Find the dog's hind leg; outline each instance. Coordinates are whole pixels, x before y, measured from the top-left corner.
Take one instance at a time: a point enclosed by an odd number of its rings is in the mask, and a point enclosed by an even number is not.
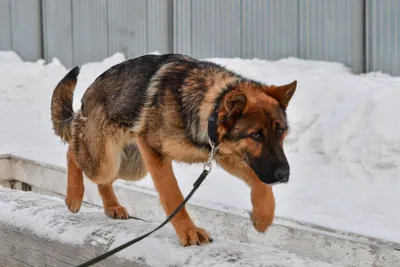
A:
[[[83,173],[81,168],[78,165],[76,161],[75,155],[72,150],[68,148],[67,156],[68,174],[67,187],[67,191],[65,201],[68,208],[73,214],[79,211],[83,199],[84,193]]]
[[[128,219],[129,215],[125,207],[121,206],[116,196],[111,183],[109,184],[99,184],[98,186],[98,190],[100,195],[102,199],[104,210],[107,216],[108,216],[115,219]]]
[[[118,201],[113,189],[112,184],[117,178],[121,163],[121,156],[125,141],[123,133],[117,128],[113,128],[113,125],[106,125],[101,114],[97,117],[91,120],[76,120],[75,125],[73,144],[72,148],[76,156],[76,160],[80,167],[88,178],[98,186],[98,191],[102,199],[105,214],[112,218],[121,219],[127,219],[129,216],[126,210]],[[96,125],[105,125],[103,130],[98,130]]]
[[[121,161],[119,170],[118,177],[125,180],[138,180],[144,177],[147,173],[141,156],[137,146],[135,143],[125,144],[121,156]],[[98,184],[98,190],[103,202],[104,210],[107,216],[117,219],[128,219],[129,215],[125,207],[121,206],[114,192],[113,188],[112,183]]]
[[[105,137],[103,149],[103,154],[98,155],[96,158],[99,162],[98,166],[101,166],[98,170],[97,175],[93,175],[91,180],[95,182],[98,187],[98,191],[102,199],[104,211],[106,215],[112,218],[117,219],[128,219],[129,215],[125,207],[120,204],[116,196],[112,185],[114,181],[118,178],[118,173],[121,167],[121,163],[122,161],[121,157],[123,148],[123,140],[115,137],[119,135],[113,136],[109,135]],[[94,162],[94,156],[93,159]]]
[[[137,142],[146,167],[151,174],[156,188],[159,193],[161,202],[168,217],[173,212],[184,199],[173,172],[171,159],[163,157],[147,145],[145,141],[138,137]],[[196,227],[185,208],[182,208],[171,221],[172,224],[183,246],[192,245],[200,245],[200,243],[208,243],[212,241],[204,229]]]

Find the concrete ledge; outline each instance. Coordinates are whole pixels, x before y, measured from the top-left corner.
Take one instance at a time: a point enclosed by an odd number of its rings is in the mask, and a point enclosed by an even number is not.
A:
[[[276,218],[275,223],[265,235],[259,234],[253,228],[246,212],[230,207],[221,207],[217,210],[209,208],[203,203],[190,202],[187,206],[190,213],[198,225],[210,231],[213,237],[265,247],[272,247],[295,254],[300,257],[307,257],[314,260],[331,263],[340,263],[340,266],[395,266],[400,260],[400,244],[391,243],[385,241],[337,231],[313,225],[287,220],[283,218]],[[0,158],[0,162],[5,159],[11,162],[12,176],[17,180],[30,184],[33,191],[53,195],[63,196],[66,188],[66,169],[16,157],[11,156]],[[157,192],[132,185],[127,185],[118,181],[115,185],[116,193],[123,204],[132,215],[149,221],[160,222],[165,218],[164,212],[159,204]],[[94,205],[101,206],[101,200],[97,192],[97,188],[85,178],[85,202]],[[66,207],[64,212],[68,213]]]
[[[4,181],[7,181],[13,179],[13,176],[11,162],[11,156],[9,155],[0,155],[0,183]]]
[[[157,224],[135,220],[124,221],[108,219],[99,208],[86,207],[78,214],[67,213],[62,200],[28,192],[24,192],[0,188],[0,206],[5,216],[0,217],[0,266],[58,266],[75,266],[106,251],[155,228]],[[272,248],[267,248],[218,239],[213,244],[191,247],[181,247],[171,226],[170,224],[142,241],[127,248],[116,255],[95,266],[135,266],[139,267],[190,266],[202,267],[217,266],[245,266],[326,267],[339,266],[296,256],[292,254]]]
[[[75,246],[57,241],[48,240],[40,237],[31,231],[16,228],[6,225],[0,223],[0,266],[9,267],[24,267],[47,266],[68,267],[75,266],[101,253],[106,251],[106,247],[101,245],[96,246],[89,243],[82,246]],[[103,267],[107,266],[126,267],[134,267],[145,266],[135,262],[126,260],[115,259],[115,256],[96,264],[96,266]]]

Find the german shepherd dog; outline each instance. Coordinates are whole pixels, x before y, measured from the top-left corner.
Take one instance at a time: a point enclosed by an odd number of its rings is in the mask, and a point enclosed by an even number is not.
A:
[[[53,93],[51,104],[51,113],[54,133],[69,144],[67,152],[68,180],[65,203],[73,214],[79,211],[84,193],[83,173],[97,185],[103,202],[105,213],[112,218],[125,219],[129,217],[127,210],[120,204],[113,190],[112,184],[117,178],[133,181],[139,180],[150,172],[164,209],[167,215],[171,214],[183,200],[172,166],[172,160],[188,163],[207,162],[210,151],[208,131],[208,119],[214,108],[217,115],[216,125],[219,147],[214,159],[227,172],[244,180],[251,189],[252,212],[251,217],[256,231],[263,232],[271,225],[274,217],[275,202],[271,184],[288,182],[290,170],[283,148],[283,142],[288,130],[285,110],[296,89],[296,81],[282,86],[267,85],[245,78],[219,65],[178,54],[146,55],[125,61],[110,68],[99,76],[87,89],[81,101],[81,110],[73,112],[73,95],[80,69],[76,66],[59,82]],[[194,224],[186,209],[182,209],[171,221],[181,244],[185,246],[213,242],[208,233]]]

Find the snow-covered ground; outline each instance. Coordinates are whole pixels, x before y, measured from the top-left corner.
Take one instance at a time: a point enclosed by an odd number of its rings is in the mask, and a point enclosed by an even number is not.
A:
[[[83,207],[78,216],[65,211],[65,202],[57,198],[42,196],[29,192],[14,191],[0,187],[0,226],[4,224],[18,232],[31,232],[40,237],[51,240],[80,246],[88,242],[97,246],[109,246],[110,250],[144,233],[152,230],[158,226],[157,224],[135,220],[124,221],[107,219],[100,208]],[[117,256],[141,263],[145,266],[152,266],[156,267],[173,266],[220,267],[224,266],[285,267],[332,267],[341,265],[300,257],[277,248],[269,248],[217,239],[212,244],[183,248],[180,244],[171,225],[168,225],[140,242],[129,247],[118,253]]]
[[[213,58],[209,59],[243,75],[270,84],[282,84],[298,79],[298,88],[288,108],[288,116],[292,131],[286,139],[285,148],[291,168],[290,184],[275,186],[277,207],[276,215],[283,217],[396,242],[400,242],[400,163],[400,78],[378,73],[355,75],[341,64],[301,60],[292,58],[275,61]],[[46,65],[43,61],[23,62],[14,52],[0,52],[0,154],[8,153],[64,167],[66,148],[53,133],[50,118],[50,100],[54,87],[67,71],[57,59]],[[249,190],[242,181],[228,174],[220,168],[216,167],[193,198],[198,202],[223,204],[245,210],[251,210]],[[107,68],[124,60],[123,54],[117,54],[100,62],[83,64],[73,104],[77,110],[80,106],[80,99],[88,85]],[[176,174],[183,192],[187,194],[201,169],[198,165],[190,166],[175,163]],[[150,176],[135,184],[149,188],[154,188]]]

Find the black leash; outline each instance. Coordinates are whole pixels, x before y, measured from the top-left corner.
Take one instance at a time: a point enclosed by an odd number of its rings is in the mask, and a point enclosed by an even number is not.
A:
[[[164,226],[182,209],[192,196],[210,172],[212,168],[212,160],[218,148],[210,139],[211,150],[208,161],[205,163],[203,172],[201,174],[198,178],[193,185],[193,189],[191,191],[183,201],[171,215],[161,224],[153,230],[143,235],[125,243],[125,244],[121,245],[90,260],[75,267],[87,267],[92,265],[107,258],[120,251],[131,245],[136,243],[147,237]]]
[[[153,230],[124,244],[96,257],[75,267],[87,267],[92,265],[107,258],[131,245],[136,243],[147,237],[164,226],[182,209],[192,196],[199,187],[204,180],[211,171],[212,167],[212,161],[216,152],[217,152],[219,143],[217,127],[218,121],[218,117],[219,103],[215,103],[211,114],[208,119],[208,128],[209,142],[211,149],[208,160],[204,165],[204,170],[195,182],[191,191],[183,201],[171,215],[161,224]]]

